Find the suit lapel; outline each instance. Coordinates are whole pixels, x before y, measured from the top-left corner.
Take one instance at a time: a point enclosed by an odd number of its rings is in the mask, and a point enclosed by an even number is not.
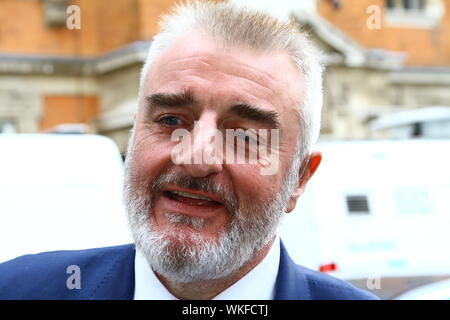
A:
[[[87,299],[100,300],[132,300],[134,296],[135,278],[134,274],[135,254],[135,248],[133,244],[125,246],[112,257],[108,257],[108,261],[105,261],[105,268],[102,268],[103,275],[97,278],[101,279],[98,281]]]
[[[280,261],[277,279],[276,283],[275,300],[311,300],[311,295],[309,291],[309,287],[304,274],[300,270],[288,254],[284,244],[280,240]]]
[[[109,257],[104,266],[95,286],[86,299],[105,300],[132,300],[134,295],[135,279],[134,269],[135,259],[135,246],[132,244],[126,246],[113,257]],[[276,284],[275,300],[310,300],[311,296],[309,290],[308,284],[304,275],[288,254],[284,244],[280,240],[280,261]]]

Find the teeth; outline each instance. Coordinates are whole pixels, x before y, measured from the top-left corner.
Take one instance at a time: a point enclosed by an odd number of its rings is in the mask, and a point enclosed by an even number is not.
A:
[[[183,192],[175,191],[171,191],[172,193],[180,195],[186,197],[197,199],[205,200],[210,201],[214,201],[208,198],[197,195],[187,193]]]

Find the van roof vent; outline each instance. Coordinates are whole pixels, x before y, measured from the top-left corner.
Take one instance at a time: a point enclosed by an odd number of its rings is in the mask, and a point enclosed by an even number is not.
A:
[[[367,196],[363,195],[348,195],[346,198],[347,206],[349,213],[354,214],[368,214],[370,213],[369,209]]]

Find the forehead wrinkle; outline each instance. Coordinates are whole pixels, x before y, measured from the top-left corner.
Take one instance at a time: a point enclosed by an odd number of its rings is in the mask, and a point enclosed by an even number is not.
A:
[[[239,85],[238,81],[234,81],[233,92],[231,96],[228,92],[227,96],[228,96],[237,103],[248,103],[257,105],[264,110],[273,110],[274,108],[278,112],[282,111],[284,105],[279,100],[284,93],[280,95],[275,95],[272,90],[265,87],[260,87],[265,90],[265,95],[272,94],[272,96],[266,97],[268,96],[255,95],[255,91],[243,86]],[[202,81],[206,81],[213,84],[217,84],[217,82],[194,74],[190,74],[187,76],[183,76],[169,77],[171,79],[165,83],[165,86],[171,87],[171,84],[175,83],[177,87],[182,82],[182,86],[176,91],[190,91],[195,97],[197,91],[202,89],[196,86],[192,86],[189,82],[194,78]],[[243,78],[239,78],[240,81],[250,82],[253,86],[255,83],[250,80]],[[277,100],[273,101],[271,98],[275,97]],[[167,73],[166,76],[171,74]],[[237,85],[238,89],[235,89]],[[288,100],[291,102],[292,99]]]
[[[186,68],[188,69],[170,71],[165,74],[165,78],[169,78],[172,80],[167,81],[166,85],[172,82],[180,81],[189,83],[189,81],[194,80],[206,81],[215,85],[220,84],[220,80],[218,81],[206,75],[202,75],[198,74],[198,70],[191,68]],[[250,89],[245,87],[246,86],[237,85],[237,83],[241,82],[247,83],[251,86],[256,87],[263,91],[265,96],[269,95],[276,96],[280,96],[271,88],[269,88],[262,85],[246,78],[240,77],[234,80],[233,84],[238,86],[239,90],[244,91],[260,101],[262,98],[255,95],[255,90]],[[220,71],[220,74],[225,77],[229,77],[230,75]],[[194,71],[184,76],[183,77],[183,73],[189,72]],[[268,98],[264,97],[263,100],[268,100]],[[175,73],[171,78],[170,75],[174,73]]]
[[[202,55],[203,56],[194,55],[196,56],[178,58],[178,59],[169,60],[166,65],[170,72],[175,72],[204,71],[217,72],[226,76],[234,76],[258,86],[266,91],[268,90],[273,94],[275,94],[273,87],[279,87],[279,80],[276,79],[271,75],[267,73],[240,62],[236,64],[232,61],[229,63],[222,62],[223,59]],[[171,65],[175,65],[175,70],[173,70]],[[226,65],[226,70],[220,66],[223,66]],[[181,68],[177,68],[179,64],[181,64]],[[213,70],[204,70],[209,68]],[[245,69],[247,73],[243,72]]]
[[[248,65],[245,61],[241,61],[227,54],[215,51],[215,48],[208,47],[206,50],[184,51],[183,47],[160,60],[159,66],[155,71],[160,74],[158,77],[164,81],[163,86],[167,86],[173,80],[183,84],[183,86],[190,87],[190,81],[189,77],[195,77],[194,81],[198,79],[202,81],[217,82],[209,76],[198,74],[199,71],[209,71],[214,78],[214,72],[227,76],[235,76],[239,78],[231,82],[234,88],[238,87],[237,94],[239,90],[246,94],[259,101],[241,101],[246,102],[255,103],[262,106],[261,101],[269,102],[271,106],[280,108],[280,111],[287,107],[295,107],[298,101],[300,92],[294,89],[293,84],[282,77],[278,79],[276,74],[271,74],[258,69],[252,65]],[[287,61],[291,65],[293,70],[297,70],[289,59],[283,59],[283,53],[273,52],[277,55],[276,60],[277,66],[281,61],[281,66],[285,66]],[[262,57],[262,67],[267,69],[267,65],[264,60],[264,53],[252,52],[247,52],[251,56]],[[259,90],[260,98],[251,90],[251,86],[245,86],[246,83],[252,85]],[[299,83],[302,83],[302,75],[298,74]],[[244,85],[239,86],[239,81],[243,81]],[[185,76],[184,74],[190,72],[193,74]],[[239,51],[234,51],[239,57]],[[189,56],[179,56],[184,53]],[[219,59],[222,55],[226,59]],[[244,54],[243,57],[248,57],[248,54]],[[235,97],[239,99],[239,93]],[[233,53],[233,49],[229,52]],[[266,56],[270,57],[266,52]]]
[[[178,58],[172,59],[168,59],[168,63],[177,64],[183,64],[188,63],[192,61],[195,62],[199,62],[206,65],[211,65],[207,62],[201,60],[204,58],[207,59],[207,55],[192,55],[186,57],[186,56]]]
[[[202,55],[195,55],[173,59],[168,61],[168,64],[188,63],[192,61],[194,63],[199,63],[204,66],[209,66],[217,70],[213,65],[216,64],[225,65],[228,67],[232,66],[228,63],[221,62],[224,60],[219,57],[212,57],[207,54]],[[239,66],[234,67],[235,70],[240,71],[244,69],[248,70],[250,73],[255,74],[254,78],[259,79],[266,79],[271,82],[278,82],[278,80],[273,77],[270,73],[266,73],[259,70],[243,62],[239,61]],[[225,54],[221,56],[226,56]],[[194,69],[194,67],[191,68]]]
[[[261,100],[261,98],[255,95],[254,92],[245,88],[241,88],[239,89],[243,91],[248,95],[249,95],[255,99],[259,101]],[[258,103],[259,106],[263,107],[268,104],[266,103],[264,104]],[[269,105],[273,106],[274,107],[275,107],[272,102],[269,102]]]
[[[273,94],[275,94],[273,87],[278,87],[278,83],[275,78],[268,73],[259,70],[244,63],[240,62],[237,64],[235,63],[227,64],[227,70],[231,75],[236,76],[245,81],[250,82],[265,90],[269,90]],[[226,64],[223,62],[219,59],[220,60],[213,61],[213,63],[221,65]],[[220,71],[224,73],[228,75],[225,71]],[[244,70],[248,72],[246,74]]]

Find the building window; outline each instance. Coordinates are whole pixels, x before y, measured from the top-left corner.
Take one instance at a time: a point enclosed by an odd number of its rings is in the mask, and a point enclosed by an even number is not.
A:
[[[387,24],[396,27],[431,28],[435,27],[443,15],[444,13],[444,6],[441,0],[430,1],[428,0],[385,0],[385,6],[386,12],[385,19]]]
[[[47,27],[53,28],[57,28],[62,27],[66,25],[66,17],[67,19],[66,11],[68,4],[68,0],[44,0],[43,2],[44,20]]]
[[[388,10],[391,10],[395,8],[395,2],[397,1],[393,0],[385,0],[385,5]]]
[[[392,10],[411,11],[420,11],[425,9],[425,0],[385,0],[385,5],[388,10]]]
[[[420,11],[424,9],[424,0],[402,0],[402,5],[404,10],[413,10]]]

